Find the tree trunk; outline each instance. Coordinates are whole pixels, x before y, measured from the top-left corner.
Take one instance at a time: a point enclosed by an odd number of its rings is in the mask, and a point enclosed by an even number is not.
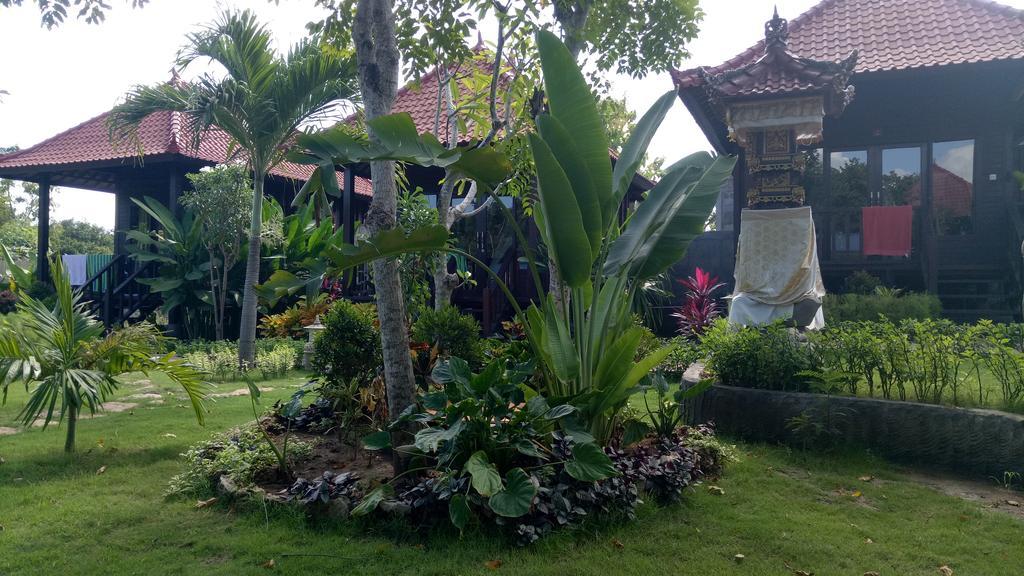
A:
[[[356,52],[360,85],[367,121],[390,112],[397,92],[399,57],[395,32],[395,20],[391,0],[358,0],[352,33]],[[412,362],[409,350],[409,342],[404,301],[397,263],[393,260],[378,260],[373,263],[374,283],[381,334],[388,412],[393,420],[414,402],[415,384]],[[397,220],[397,191],[394,162],[386,161],[371,162],[373,196],[361,235],[370,235],[395,227]],[[404,459],[395,451],[396,473],[404,469]],[[395,437],[395,446],[405,444],[405,439]],[[368,134],[372,140],[376,138],[371,129]]]
[[[239,368],[244,369],[255,367],[255,348],[257,309],[258,302],[255,286],[260,281],[260,270],[262,211],[263,192],[265,173],[261,170],[257,170],[254,166],[254,190],[245,278],[243,288],[243,297],[240,322],[239,347]]]
[[[434,293],[434,308],[439,311],[450,304],[453,292],[458,282],[458,277],[448,271],[448,256],[443,254],[437,256],[433,273]],[[438,223],[450,231],[454,221],[451,211],[451,203],[455,179],[455,175],[446,169],[445,174],[445,181],[437,196],[437,203]]]
[[[67,431],[66,440],[64,448],[65,453],[71,453],[75,451],[76,434],[78,415],[78,407],[69,407],[67,411]]]

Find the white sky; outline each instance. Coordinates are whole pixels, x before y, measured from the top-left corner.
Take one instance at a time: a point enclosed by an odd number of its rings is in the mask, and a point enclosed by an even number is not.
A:
[[[105,22],[97,27],[73,20],[50,32],[40,26],[38,11],[31,1],[21,8],[0,9],[0,88],[11,92],[0,104],[0,146],[28,147],[109,109],[134,85],[167,81],[175,54],[188,31],[213,19],[222,7],[251,8],[272,27],[279,47],[287,47],[305,34],[304,24],[323,15],[310,0],[280,0],[279,6],[264,0],[153,0],[142,10],[131,10],[125,1],[115,0]],[[763,25],[776,3],[781,16],[792,19],[815,4],[817,0],[702,0],[706,15],[698,38],[689,46],[693,57],[680,67],[718,64],[745,49],[763,36]],[[666,165],[687,154],[710,146],[682,104],[677,102],[652,144],[652,155],[666,157]],[[113,226],[113,195],[72,189],[63,189],[56,196],[55,219],[73,218],[86,220],[109,228]],[[626,96],[629,106],[640,115],[659,96],[673,87],[667,73],[636,80],[625,77],[613,79],[613,93]],[[1002,0],[1007,4],[1024,8],[1024,0]]]

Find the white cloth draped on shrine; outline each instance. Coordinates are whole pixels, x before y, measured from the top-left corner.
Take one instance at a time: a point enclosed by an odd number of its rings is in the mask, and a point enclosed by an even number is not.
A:
[[[765,210],[743,210],[741,217],[741,228],[735,273],[736,286],[731,298],[729,323],[741,325],[758,325],[792,317],[794,304],[800,301],[810,299],[820,303],[825,293],[817,256],[814,224],[810,207]],[[820,308],[808,328],[819,329],[825,325]]]

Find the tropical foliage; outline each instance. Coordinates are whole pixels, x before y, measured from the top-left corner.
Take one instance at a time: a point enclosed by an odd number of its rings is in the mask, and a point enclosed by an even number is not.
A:
[[[188,44],[179,54],[177,65],[183,69],[198,60],[211,60],[223,67],[224,74],[205,73],[192,83],[174,82],[151,86],[138,86],[129,93],[125,102],[110,112],[111,133],[121,139],[135,139],[141,122],[154,111],[171,110],[183,113],[191,124],[192,146],[198,150],[201,139],[212,130],[221,130],[231,138],[230,150],[239,152],[252,171],[253,192],[250,216],[249,238],[261,238],[264,181],[270,171],[284,160],[284,155],[304,125],[311,121],[330,117],[342,100],[354,97],[354,64],[350,55],[324,49],[319,36],[315,34],[300,41],[283,56],[276,53],[272,46],[272,33],[249,11],[226,11],[215,23],[189,35]],[[260,243],[251,241],[248,251],[241,309],[239,364],[252,364],[255,360],[255,342],[257,322],[257,295],[254,287],[260,281]]]
[[[694,275],[677,281],[686,291],[683,304],[672,316],[677,320],[678,330],[680,334],[692,339],[699,337],[721,314],[721,304],[713,294],[725,285],[719,282],[718,278],[697,267]]]
[[[23,317],[18,330],[4,329],[0,332],[0,385],[5,403],[10,385],[22,381],[31,394],[19,417],[27,426],[41,418],[44,428],[56,418],[67,427],[65,452],[74,451],[77,421],[86,409],[93,414],[103,409],[103,404],[120,385],[117,376],[130,372],[163,371],[187,393],[200,424],[204,419],[205,386],[200,373],[173,355],[154,356],[162,336],[149,324],[138,324],[106,333],[103,323],[88,313],[79,296],[73,291],[59,259],[51,264],[54,285],[57,291],[57,303],[52,308],[28,295],[23,295],[17,306]]]
[[[699,235],[717,199],[719,185],[731,175],[735,159],[699,153],[677,162],[624,224],[618,221],[618,210],[655,131],[676,98],[674,91],[663,95],[638,123],[613,170],[608,158],[608,143],[596,102],[571,54],[552,33],[540,32],[537,39],[550,112],[537,117],[538,133],[528,134],[537,172],[539,200],[534,209],[537,225],[557,272],[571,293],[568,305],[559,308],[552,297],[523,311],[499,277],[490,272],[520,316],[543,373],[543,392],[552,397],[569,399],[578,406],[582,427],[603,443],[609,438],[615,417],[641,379],[673,351],[669,346],[633,362],[643,333],[632,325],[629,309],[633,294],[644,281],[657,275],[681,258],[691,240]],[[418,138],[409,116],[395,115],[373,119],[376,142],[365,142],[339,130],[299,138],[302,151],[295,160],[319,165],[343,163],[387,158],[427,166],[460,166],[460,171],[478,182],[489,194],[508,170],[498,153],[487,149],[447,150],[428,134]],[[372,258],[408,251],[440,249],[448,231],[430,227],[422,229],[421,240],[432,234],[431,241],[408,246],[397,236],[390,254],[375,241],[345,250]],[[521,228],[515,228],[539,293],[543,293],[539,272]],[[335,258],[335,266],[343,268],[359,263],[355,258]],[[451,247],[450,251],[477,260],[473,256]]]
[[[131,199],[140,209],[160,226],[153,231],[125,230],[127,252],[138,262],[145,264],[154,262],[157,269],[156,277],[140,279],[151,291],[160,295],[162,300],[162,312],[168,316],[177,310],[180,314],[185,333],[189,339],[206,337],[213,322],[213,298],[210,291],[211,261],[209,252],[203,238],[203,224],[190,210],[184,210],[180,217],[175,216],[168,208],[153,198],[147,197],[142,200]]]

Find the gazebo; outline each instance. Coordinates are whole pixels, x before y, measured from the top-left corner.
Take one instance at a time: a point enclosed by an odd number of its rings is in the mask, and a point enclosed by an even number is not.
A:
[[[198,147],[194,147],[184,117],[179,112],[157,112],[146,118],[139,127],[137,144],[118,144],[111,141],[107,124],[108,113],[104,113],[26,149],[0,156],[0,177],[39,183],[40,215],[49,214],[51,187],[63,186],[111,193],[115,195],[115,256],[124,253],[124,231],[139,225],[139,210],[130,200],[150,196],[173,208],[177,207],[179,197],[188,184],[185,175],[205,167],[229,161],[229,136],[215,129],[204,134]],[[275,167],[265,184],[266,193],[287,207],[312,170],[312,167],[285,162]],[[351,207],[346,222],[352,218],[354,203],[366,203],[371,193],[369,181],[347,173],[344,204]],[[41,277],[46,275],[49,240],[49,223],[47,218],[39,218],[37,270]],[[348,191],[353,191],[357,199],[353,199]]]

